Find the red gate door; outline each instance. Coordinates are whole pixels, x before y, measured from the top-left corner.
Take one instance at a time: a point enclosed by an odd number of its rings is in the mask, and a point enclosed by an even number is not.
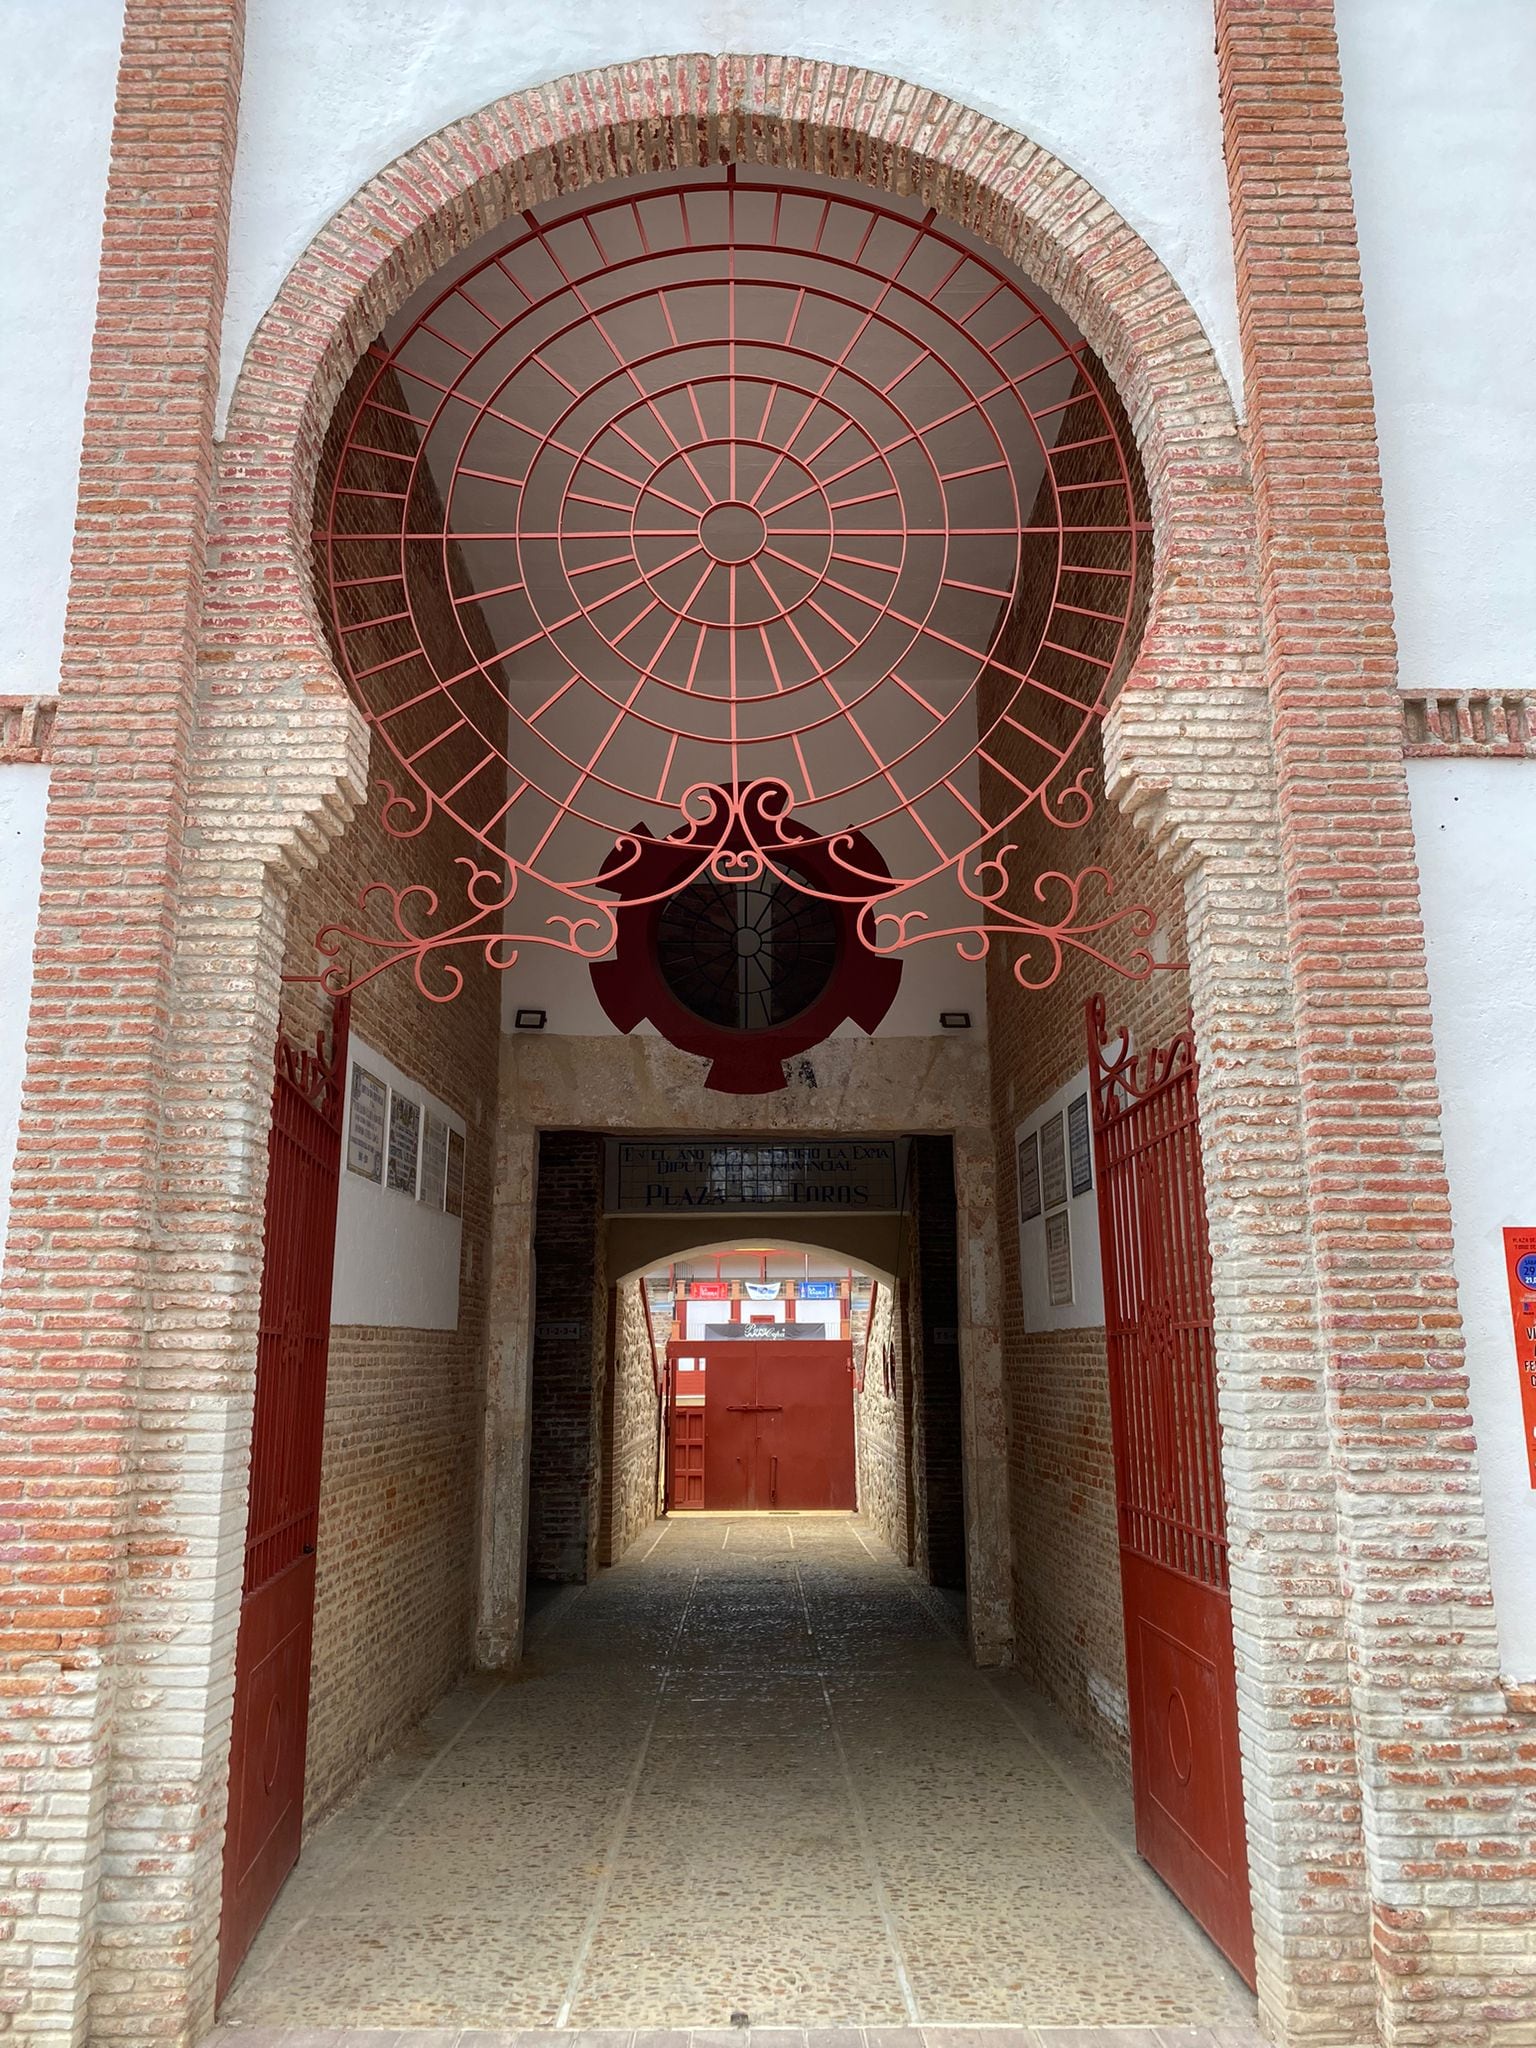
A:
[[[347,1038],[345,1006],[338,1008],[330,1057],[320,1041],[311,1053],[280,1037],[271,1123],[245,1569],[237,1646],[220,1940],[219,1996],[226,1990],[300,1850],[322,1440]]]
[[[706,1408],[709,1451],[704,1504],[713,1509],[853,1509],[856,1503],[851,1346],[844,1341],[743,1340],[710,1345],[706,1381]]]
[[[1133,1056],[1126,1036],[1109,1045],[1102,997],[1088,1004],[1089,1046],[1128,1676],[1131,1752],[1138,1849],[1248,1980],[1254,1982],[1254,1949],[1238,1735],[1236,1686],[1214,1353],[1211,1274],[1197,1116],[1197,1068],[1192,1034],[1187,1028],[1166,1046]]]
[[[704,1388],[706,1376],[704,1355],[695,1346],[675,1341],[668,1346],[669,1412],[668,1510],[698,1509],[705,1506],[706,1413]]]

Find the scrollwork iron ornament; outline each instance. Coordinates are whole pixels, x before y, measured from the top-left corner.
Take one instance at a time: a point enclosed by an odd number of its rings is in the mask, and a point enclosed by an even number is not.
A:
[[[1068,833],[1093,815],[1083,751],[1124,668],[1146,545],[1129,454],[1083,344],[1007,270],[935,220],[852,188],[735,171],[647,180],[549,217],[531,213],[367,356],[327,466],[318,537],[331,633],[346,682],[393,761],[378,815],[398,841],[446,820],[463,838],[461,903],[425,883],[368,885],[358,921],[322,933],[322,981],[338,992],[404,962],[432,1001],[458,994],[469,958],[503,970],[531,943],[596,961],[613,950],[617,920],[655,899],[618,885],[656,840],[699,851],[666,886],[784,874],[787,845],[823,847],[826,893],[856,908],[860,939],[882,956],[939,939],[973,960],[1006,941],[1021,988],[1048,986],[1072,950],[1133,979],[1152,971],[1150,911],[1117,905],[1102,867],[1014,875],[1025,814]],[[849,853],[856,834],[879,849],[879,875]]]
[[[1129,1027],[1123,1027],[1111,1038],[1105,998],[1096,992],[1085,1005],[1091,1052],[1090,1077],[1096,1116],[1101,1123],[1134,1104],[1170,1090],[1198,1068],[1197,1054],[1192,1019],[1165,1043],[1138,1052],[1133,1049]]]

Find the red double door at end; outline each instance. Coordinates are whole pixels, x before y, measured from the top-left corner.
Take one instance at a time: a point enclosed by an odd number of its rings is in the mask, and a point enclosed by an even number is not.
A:
[[[670,1507],[721,1511],[767,1509],[855,1509],[856,1503],[851,1346],[846,1342],[746,1340],[674,1346],[673,1385],[677,1387],[676,1356],[688,1356],[703,1366],[704,1408],[673,1402]]]

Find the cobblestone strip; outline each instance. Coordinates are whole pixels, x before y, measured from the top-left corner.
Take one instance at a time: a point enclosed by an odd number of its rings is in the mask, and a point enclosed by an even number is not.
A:
[[[564,1995],[557,2012],[555,2029],[568,2031],[570,2014],[579,1994],[586,1965],[612,1891],[636,1797],[649,1756],[656,1725],[672,1676],[672,1662],[683,1635],[701,1573],[696,1567],[670,1641],[641,1741],[616,1815],[608,1849]]]
[[[793,1560],[795,1582],[812,1648],[812,1654],[828,1718],[828,1727],[835,1750],[855,1833],[867,1868],[901,1997],[908,2019],[916,2026],[921,2019],[907,1964],[904,1949],[864,1811],[849,1764],[846,1748],[838,1726],[834,1701],[818,1649],[817,1636],[798,1559]],[[790,1549],[794,1552],[794,1536],[790,1528]]]

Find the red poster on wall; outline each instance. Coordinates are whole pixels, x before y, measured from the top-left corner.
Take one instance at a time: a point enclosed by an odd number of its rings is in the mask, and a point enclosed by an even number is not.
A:
[[[730,1283],[726,1281],[694,1281],[689,1283],[688,1292],[689,1298],[695,1300],[728,1300],[730,1296]]]
[[[1503,1234],[1521,1392],[1523,1429],[1531,1486],[1536,1490],[1536,1228],[1506,1228]]]

